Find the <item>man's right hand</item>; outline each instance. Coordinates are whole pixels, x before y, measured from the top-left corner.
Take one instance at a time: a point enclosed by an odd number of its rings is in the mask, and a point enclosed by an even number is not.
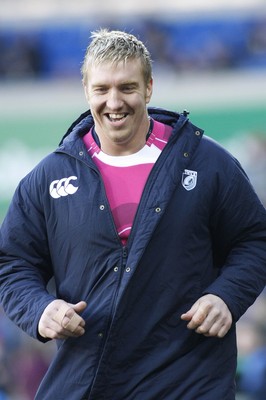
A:
[[[81,301],[75,304],[68,303],[63,300],[58,299],[51,302],[45,309],[41,317],[38,325],[38,329],[39,333],[43,338],[56,339],[65,339],[69,337],[77,337],[82,336],[85,332],[85,321],[79,314],[87,307],[87,303],[85,301]]]

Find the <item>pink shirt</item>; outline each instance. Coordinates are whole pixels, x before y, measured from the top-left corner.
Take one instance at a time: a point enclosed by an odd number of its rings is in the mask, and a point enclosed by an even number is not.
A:
[[[153,166],[166,144],[172,132],[172,128],[154,120],[152,131],[144,147],[136,153],[124,156],[111,156],[103,153],[94,140],[91,131],[86,134],[83,139],[89,154],[92,158],[100,171],[104,183],[107,196],[112,212],[118,234],[123,244],[125,245],[129,236],[137,209],[146,181]]]

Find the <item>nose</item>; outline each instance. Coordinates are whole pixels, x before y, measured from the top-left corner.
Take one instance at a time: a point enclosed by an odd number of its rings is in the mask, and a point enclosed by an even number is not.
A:
[[[112,111],[121,109],[123,106],[123,102],[122,95],[120,91],[116,89],[113,89],[108,92],[108,95],[106,104],[109,109],[112,110]]]

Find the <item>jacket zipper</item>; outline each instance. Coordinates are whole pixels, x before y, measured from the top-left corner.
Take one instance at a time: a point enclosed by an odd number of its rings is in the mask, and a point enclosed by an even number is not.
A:
[[[147,197],[147,193],[149,193],[151,185],[152,185],[154,181],[154,177],[159,169],[161,167],[160,166],[168,155],[169,149],[173,140],[174,139],[170,138],[164,150],[162,151],[154,165],[149,175],[142,193],[140,201],[138,205],[132,228],[129,236],[127,244],[128,248],[130,248],[132,242],[135,234],[136,228],[136,226],[138,226],[139,215],[141,214],[141,210],[142,210],[146,203]]]

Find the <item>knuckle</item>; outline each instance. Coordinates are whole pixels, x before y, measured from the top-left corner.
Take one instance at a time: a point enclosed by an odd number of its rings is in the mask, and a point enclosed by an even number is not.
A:
[[[53,331],[55,332],[53,332],[48,336],[52,339],[57,339],[58,337],[58,336],[57,332]]]
[[[206,330],[202,327],[201,326],[197,328],[196,331],[196,332],[201,334],[206,332]]]
[[[201,313],[196,316],[195,317],[194,322],[197,324],[201,324],[205,319],[205,314]]]
[[[70,308],[66,311],[65,316],[66,318],[67,316],[70,320],[72,318],[75,312],[74,311],[72,308]]]
[[[62,321],[61,325],[63,328],[67,328],[67,327],[69,323],[69,318],[68,317],[64,317],[64,319]]]

